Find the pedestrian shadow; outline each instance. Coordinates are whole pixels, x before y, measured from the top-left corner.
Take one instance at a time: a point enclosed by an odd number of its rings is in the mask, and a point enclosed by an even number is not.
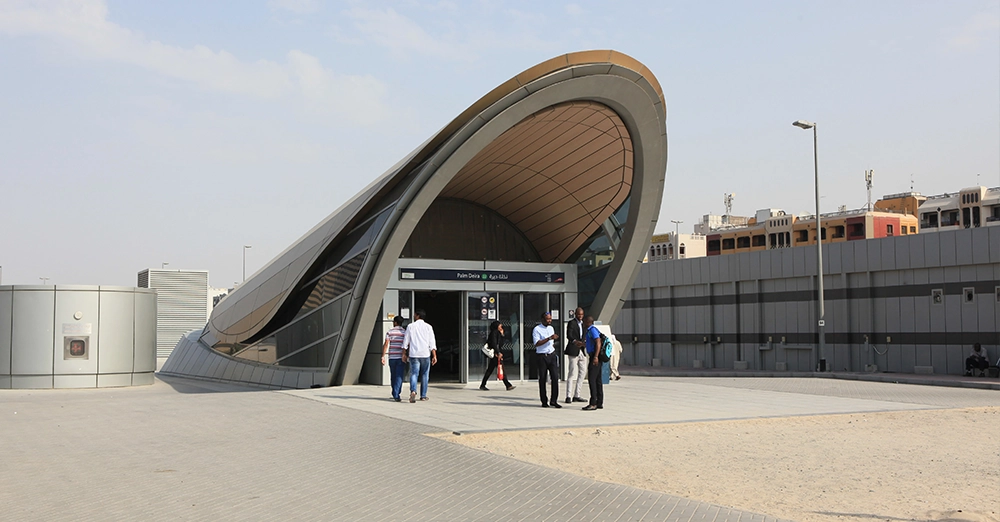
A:
[[[360,396],[354,395],[337,395],[318,394],[310,396],[312,398],[316,398],[351,401],[363,401],[386,402],[394,402],[391,396],[387,397]],[[402,402],[406,402],[408,400],[403,398]]]

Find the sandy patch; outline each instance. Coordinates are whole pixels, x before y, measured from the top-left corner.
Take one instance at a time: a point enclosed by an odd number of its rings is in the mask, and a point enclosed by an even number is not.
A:
[[[636,426],[566,429],[445,436],[454,442],[603,481],[618,483],[787,519],[805,521],[942,520],[1000,522],[1000,407],[930,410]]]

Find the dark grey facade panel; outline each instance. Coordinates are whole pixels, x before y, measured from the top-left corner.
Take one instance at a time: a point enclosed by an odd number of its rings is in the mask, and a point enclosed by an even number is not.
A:
[[[991,238],[992,230],[970,229],[929,234],[832,244],[825,251],[844,268],[855,261],[854,266],[878,266],[880,270],[830,273],[837,262],[825,265],[827,358],[833,369],[859,371],[872,362],[882,371],[913,371],[913,366],[933,366],[934,373],[964,373],[964,359],[972,343],[982,342],[993,360],[1000,358],[998,287],[1000,283],[1000,262],[974,263],[973,241]],[[731,281],[712,279],[709,285],[684,278],[686,260],[651,263],[641,269],[648,277],[637,277],[647,288],[634,287],[624,308],[632,314],[623,316],[613,326],[623,339],[636,338],[636,343],[626,343],[626,361],[647,365],[655,356],[660,362],[694,360],[732,369],[741,351],[750,368],[773,370],[781,363],[788,370],[811,371],[815,362],[816,329],[815,272],[799,278],[793,264],[790,271],[784,263],[786,254],[768,251],[724,256],[749,265],[756,259],[773,270],[768,278]],[[930,259],[947,257],[930,249],[949,250],[963,244],[970,245],[966,264],[937,266],[914,262],[905,252],[921,252]],[[739,328],[717,320],[721,310],[739,311]],[[638,316],[653,317],[653,324],[645,328]],[[734,295],[726,284],[738,283],[740,291]],[[707,359],[691,359],[693,351]]]

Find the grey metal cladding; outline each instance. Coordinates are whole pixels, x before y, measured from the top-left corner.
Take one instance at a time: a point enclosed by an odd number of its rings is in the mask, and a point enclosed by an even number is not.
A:
[[[9,290],[0,290],[0,333],[0,364],[0,376],[6,375],[10,375],[11,339],[11,332],[13,304],[13,291]]]
[[[51,375],[53,370],[55,289],[51,287],[23,287],[24,291],[14,286],[13,307],[11,369],[11,375]]]

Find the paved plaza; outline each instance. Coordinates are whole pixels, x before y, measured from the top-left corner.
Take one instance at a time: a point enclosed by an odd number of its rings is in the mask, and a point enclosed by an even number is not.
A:
[[[392,402],[387,387],[357,386],[290,391],[263,390],[168,377],[148,387],[86,390],[0,390],[0,473],[3,519],[12,520],[497,520],[775,520],[766,516],[577,476],[447,442],[427,435],[527,429],[708,421],[713,420],[1000,405],[1000,391],[814,378],[701,378],[628,376],[607,386],[606,410],[585,413],[577,407],[539,408],[536,383],[520,383],[515,391],[483,391],[460,385],[432,385],[427,403]]]

